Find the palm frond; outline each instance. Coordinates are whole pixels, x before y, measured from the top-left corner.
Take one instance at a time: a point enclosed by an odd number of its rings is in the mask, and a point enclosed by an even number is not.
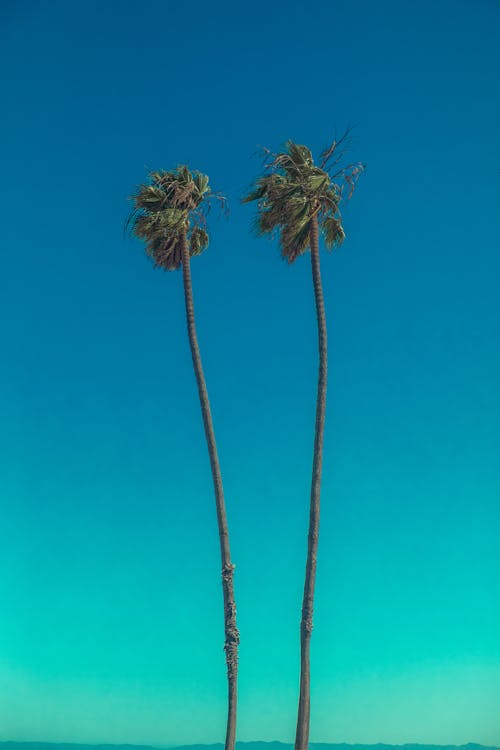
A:
[[[310,243],[310,226],[311,220],[309,216],[308,218],[301,222],[291,222],[284,225],[281,232],[281,238],[282,257],[287,260],[291,265],[297,258],[309,249]]]
[[[209,242],[209,237],[207,232],[203,227],[195,226],[191,231],[189,239],[190,249],[190,255],[192,256],[201,254],[208,246]]]
[[[253,187],[247,195],[242,199],[242,203],[247,203],[251,202],[255,200],[261,200],[265,196],[267,189],[267,177],[261,177],[256,180]]]
[[[340,218],[337,218],[331,215],[326,215],[321,222],[321,229],[324,237],[326,248],[332,249],[341,245],[345,239],[345,235]]]
[[[180,237],[171,237],[166,240],[158,238],[150,240],[146,245],[146,251],[148,255],[152,260],[155,267],[162,268],[167,271],[173,271],[178,269],[181,265],[182,260],[181,253]]]

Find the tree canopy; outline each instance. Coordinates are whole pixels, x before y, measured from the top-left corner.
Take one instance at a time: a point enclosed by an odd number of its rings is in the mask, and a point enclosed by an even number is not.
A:
[[[242,200],[245,204],[256,200],[258,205],[255,227],[258,235],[279,233],[282,256],[290,263],[309,249],[311,221],[316,216],[327,247],[331,249],[340,245],[345,238],[339,207],[345,185],[349,187],[348,198],[352,193],[356,180],[363,168],[363,164],[355,163],[339,168],[331,174],[334,168],[338,167],[344,152],[338,153],[337,148],[346,141],[347,132],[339,141],[335,141],[321,153],[321,166],[315,166],[311,150],[288,139],[282,152],[274,153],[264,149],[268,160],[264,168],[264,174],[256,179],[249,194]]]
[[[140,185],[131,197],[134,207],[127,223],[134,235],[145,242],[147,253],[151,258],[155,266],[168,271],[177,270],[181,264],[181,246],[180,241],[184,233],[188,237],[190,256],[198,255],[206,249],[209,243],[209,237],[206,224],[206,215],[209,209],[210,199],[214,198],[224,203],[224,197],[210,189],[208,176],[196,171],[190,171],[187,166],[181,165],[171,171],[153,171],[149,173],[150,182]]]

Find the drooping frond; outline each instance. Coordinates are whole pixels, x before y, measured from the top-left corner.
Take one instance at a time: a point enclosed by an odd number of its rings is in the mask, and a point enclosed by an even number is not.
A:
[[[292,263],[302,254],[308,250],[310,246],[310,217],[306,217],[302,222],[288,222],[284,224],[281,233],[281,253],[283,258]]]
[[[207,231],[203,228],[199,226],[195,226],[191,231],[189,239],[190,253],[191,256],[198,255],[202,253],[208,246],[209,242],[209,237]]]
[[[146,247],[146,252],[153,262],[155,267],[159,267],[169,271],[176,270],[180,267],[182,261],[181,246],[178,237],[173,236],[166,239],[162,238],[149,241]]]
[[[265,173],[256,179],[251,190],[243,199],[243,203],[257,202],[255,228],[258,234],[279,234],[282,255],[290,263],[309,249],[311,221],[314,216],[318,216],[319,228],[324,237],[327,248],[339,247],[345,237],[338,208],[342,197],[342,185],[335,178],[342,180],[350,187],[349,198],[356,180],[363,168],[361,164],[350,165],[337,171],[333,177],[325,167],[334,154],[337,146],[345,142],[344,136],[322,153],[322,167],[315,166],[311,152],[306,146],[287,141],[283,152],[274,154],[266,149]],[[332,163],[338,166],[338,159]]]
[[[139,186],[131,199],[134,206],[127,223],[134,235],[145,242],[147,253],[151,258],[155,266],[168,270],[177,270],[181,264],[181,235],[185,232],[188,236],[190,255],[199,255],[208,245],[209,239],[206,227],[206,215],[211,197],[224,203],[224,199],[220,194],[211,192],[208,176],[196,171],[190,171],[187,166],[182,165],[171,171],[153,171],[149,173],[150,182]]]
[[[326,215],[321,222],[321,228],[324,236],[325,244],[328,249],[332,249],[341,245],[345,238],[345,234],[340,219],[332,215]]]

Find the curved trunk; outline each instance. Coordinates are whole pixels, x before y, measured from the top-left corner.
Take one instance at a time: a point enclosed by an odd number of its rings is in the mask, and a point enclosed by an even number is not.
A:
[[[310,712],[310,640],[313,627],[313,606],[316,570],[320,508],[320,491],[322,467],[323,441],[326,404],[327,376],[327,331],[321,278],[319,252],[318,223],[316,215],[312,220],[310,231],[310,249],[318,331],[319,363],[312,479],[310,499],[310,508],[307,558],[300,633],[301,643],[301,661],[300,690],[295,745],[295,750],[307,750],[309,738]]]
[[[231,561],[228,529],[222,481],[208,394],[205,381],[197,338],[195,322],[190,267],[190,257],[187,236],[185,231],[181,238],[182,265],[187,325],[193,364],[198,390],[214,486],[222,563],[222,582],[224,609],[225,641],[224,649],[226,656],[228,687],[228,711],[225,750],[234,750],[236,729],[237,685],[238,651],[239,637],[236,621],[236,609],[234,596],[233,577],[234,566]]]

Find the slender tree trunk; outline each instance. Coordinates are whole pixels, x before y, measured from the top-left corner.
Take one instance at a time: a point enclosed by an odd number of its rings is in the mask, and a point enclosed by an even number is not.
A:
[[[327,331],[320,268],[318,226],[318,217],[314,216],[311,223],[310,236],[310,249],[318,331],[319,362],[315,430],[308,539],[308,549],[302,609],[300,636],[301,642],[301,661],[300,690],[295,745],[295,750],[307,750],[309,739],[310,713],[310,642],[313,625],[313,610],[320,514],[320,491],[322,467],[323,441],[326,404],[327,376]]]
[[[225,643],[224,648],[226,656],[228,687],[228,711],[225,750],[234,750],[236,730],[237,686],[238,652],[239,636],[236,621],[236,608],[234,596],[233,577],[234,566],[231,561],[228,528],[222,481],[208,394],[206,386],[196,332],[190,268],[190,258],[187,235],[184,231],[181,242],[183,277],[188,334],[201,408],[214,486],[222,563],[222,582],[224,609]]]

